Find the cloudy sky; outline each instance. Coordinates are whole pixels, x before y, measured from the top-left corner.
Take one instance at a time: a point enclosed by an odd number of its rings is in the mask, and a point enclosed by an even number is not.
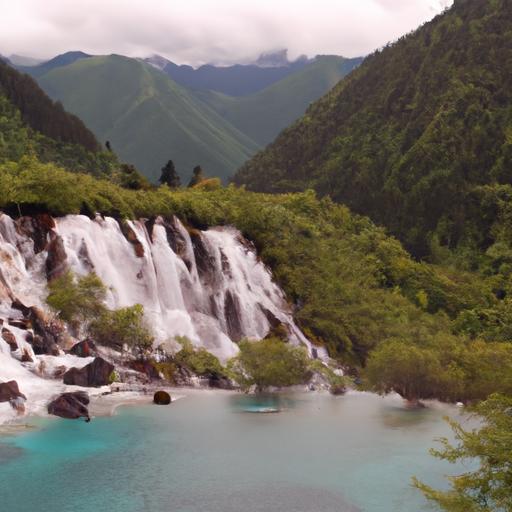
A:
[[[81,50],[94,54],[118,53],[131,56],[145,56],[156,53],[168,57],[176,62],[196,65],[206,62],[228,63],[248,61],[263,53],[288,47],[291,58],[303,54],[338,54],[351,57],[365,54],[414,29],[443,10],[453,0],[0,0],[0,53],[5,55],[16,54],[45,58],[70,50]]]

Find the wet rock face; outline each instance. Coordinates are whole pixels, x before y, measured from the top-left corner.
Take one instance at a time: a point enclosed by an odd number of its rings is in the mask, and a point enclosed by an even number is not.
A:
[[[10,380],[12,381],[4,382],[0,383],[0,402],[9,402],[17,400],[19,397],[26,401],[26,396],[20,392],[17,382],[14,380]]]
[[[16,224],[19,232],[29,237],[34,243],[34,252],[37,254],[43,251],[47,248],[49,232],[52,232],[55,227],[55,223],[52,217],[47,214],[39,214],[32,217],[21,217]]]
[[[48,405],[48,413],[60,417],[70,419],[77,419],[81,417],[89,418],[88,403],[89,405],[89,398],[87,393],[83,391],[73,392],[63,393]]]
[[[18,349],[18,345],[15,337],[13,333],[6,328],[2,328],[1,335],[3,339],[10,347],[11,351],[14,351]]]
[[[47,247],[46,270],[47,279],[50,281],[63,275],[68,270],[67,257],[62,237],[52,232],[50,235],[50,240]]]
[[[69,350],[69,353],[75,355],[79,357],[90,357],[95,355],[96,347],[91,340],[84,340],[77,343]]]
[[[142,244],[137,237],[136,233],[126,221],[120,221],[120,227],[121,231],[127,240],[133,247],[135,253],[138,258],[144,257],[144,248]]]
[[[75,385],[85,387],[98,387],[110,384],[111,382],[111,375],[115,368],[114,366],[100,357],[96,357],[93,362],[92,362],[80,369],[76,368],[72,368],[65,373],[63,377],[64,384],[71,385]]]
[[[190,235],[194,252],[198,273],[203,283],[211,285],[214,284],[216,267],[215,262],[215,258],[211,253],[200,232],[195,230],[190,232]]]
[[[228,336],[234,341],[239,342],[243,337],[243,330],[240,315],[240,307],[238,298],[229,291],[225,294],[224,309],[227,325]]]
[[[155,404],[160,405],[167,405],[171,403],[171,398],[170,394],[165,391],[161,390],[154,392],[154,395],[153,400]]]

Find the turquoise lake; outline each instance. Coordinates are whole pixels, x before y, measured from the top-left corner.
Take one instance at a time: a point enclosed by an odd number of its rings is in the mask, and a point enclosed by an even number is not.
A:
[[[460,420],[458,408],[441,406],[413,411],[404,409],[396,399],[356,393],[338,397],[313,393],[271,397],[259,397],[206,392],[191,394],[168,406],[141,405],[120,408],[114,417],[95,418],[91,423],[54,419],[33,420],[35,428],[18,435],[0,437],[0,508],[2,512],[257,512],[416,512],[432,510],[418,491],[409,486],[413,475],[435,486],[446,486],[443,475],[457,473],[461,468],[438,461],[429,455],[428,449],[435,445],[434,438],[451,435],[443,416],[447,414]],[[280,409],[279,413],[257,414],[258,407]]]

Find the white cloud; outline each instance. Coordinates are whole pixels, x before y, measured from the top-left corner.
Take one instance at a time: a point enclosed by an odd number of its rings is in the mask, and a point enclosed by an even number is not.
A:
[[[412,30],[441,11],[452,0],[142,0],[0,0],[0,53],[7,54],[16,53],[39,57],[48,57],[70,50],[81,50],[95,54],[116,53],[137,56],[159,53],[179,63],[230,62],[251,59],[264,52],[288,47],[291,55],[329,53],[351,56],[363,55]]]

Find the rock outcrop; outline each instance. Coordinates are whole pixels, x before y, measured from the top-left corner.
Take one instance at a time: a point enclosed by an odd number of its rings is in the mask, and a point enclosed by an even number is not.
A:
[[[112,374],[115,368],[112,364],[97,356],[92,362],[80,369],[74,367],[66,372],[63,377],[64,384],[71,385],[75,385],[85,387],[98,387],[112,383]]]
[[[70,392],[62,394],[51,402],[48,406],[48,413],[60,417],[70,419],[77,419],[81,417],[89,418],[88,403],[89,405],[89,398],[87,393],[83,391],[79,391],[75,392]]]

